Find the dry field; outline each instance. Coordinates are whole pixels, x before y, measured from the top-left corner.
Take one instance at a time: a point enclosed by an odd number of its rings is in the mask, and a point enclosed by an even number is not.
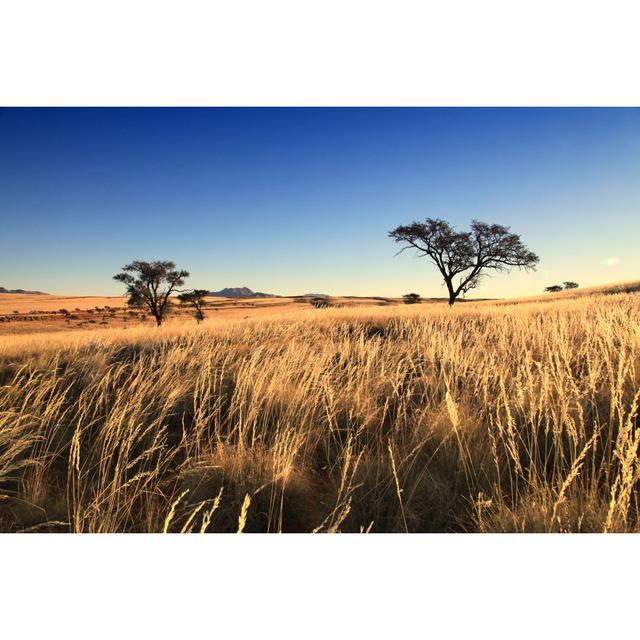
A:
[[[626,532],[640,529],[638,510],[640,421],[640,293],[592,292],[507,304],[486,303],[370,306],[312,309],[307,305],[255,317],[211,315],[202,325],[174,320],[159,329],[143,323],[123,328],[0,336],[0,531],[135,532],[498,532]]]
[[[126,328],[144,326],[155,327],[155,321],[143,310],[133,310],[127,306],[125,297],[114,297],[11,294],[0,294],[0,335],[10,335],[63,332],[109,328]],[[241,299],[208,297],[205,315],[209,317],[219,316],[226,319],[245,319],[277,313],[282,314],[309,309],[308,297],[255,298]],[[346,298],[331,298],[332,305],[342,307],[356,307],[364,305],[378,305],[401,304],[401,299],[365,298],[358,297]],[[170,308],[169,322],[189,324],[194,322],[191,312],[174,300]]]

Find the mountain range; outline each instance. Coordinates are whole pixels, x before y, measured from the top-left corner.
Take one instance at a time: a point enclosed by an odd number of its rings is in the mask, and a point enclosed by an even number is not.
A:
[[[39,291],[32,291],[20,289],[7,289],[3,287],[0,287],[0,294],[19,294],[42,295],[47,295],[43,292]]]
[[[209,291],[208,295],[217,297],[238,298],[255,298],[278,297],[273,294],[271,294],[260,292],[255,292],[247,287],[235,287],[231,288],[225,288],[219,291]]]

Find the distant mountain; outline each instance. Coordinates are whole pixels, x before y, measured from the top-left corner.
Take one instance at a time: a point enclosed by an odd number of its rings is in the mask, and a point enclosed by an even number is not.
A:
[[[48,295],[43,292],[39,291],[31,291],[20,289],[16,289],[10,290],[0,286],[0,294],[18,294],[41,295]]]
[[[308,294],[303,294],[303,297],[314,297],[329,298],[330,296],[326,294],[318,293],[306,293]]]
[[[271,294],[260,292],[255,292],[247,287],[236,287],[232,288],[225,288],[219,291],[208,291],[209,296],[235,298],[256,298],[279,297]]]

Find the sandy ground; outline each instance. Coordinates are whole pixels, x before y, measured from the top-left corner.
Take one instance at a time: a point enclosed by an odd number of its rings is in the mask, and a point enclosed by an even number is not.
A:
[[[155,326],[155,322],[147,313],[127,308],[125,297],[74,296],[18,294],[0,294],[0,335],[7,335],[100,329],[111,327],[120,328],[131,326]],[[215,317],[239,319],[254,317],[267,314],[281,313],[285,314],[311,308],[307,298],[266,298],[238,299],[209,297],[205,317]],[[401,304],[401,300],[393,299],[347,297],[343,298],[331,298],[331,305],[342,307],[376,306]],[[188,309],[183,308],[175,301],[171,314],[173,321],[195,322]]]
[[[126,307],[126,298],[118,296],[114,297],[82,296],[47,295],[17,294],[0,294],[0,314],[4,315],[13,313],[15,311],[26,314],[41,311],[56,311],[66,307],[70,312],[76,309],[93,309],[97,306],[102,307],[108,306],[119,307]]]

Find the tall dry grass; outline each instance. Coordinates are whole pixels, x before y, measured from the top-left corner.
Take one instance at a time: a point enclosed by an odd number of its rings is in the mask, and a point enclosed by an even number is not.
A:
[[[322,310],[252,321],[211,321],[199,327],[97,331],[87,334],[0,339],[0,528],[4,531],[142,532],[228,532],[637,531],[640,425],[640,294],[630,293],[514,305],[466,304],[449,309],[441,305]]]

